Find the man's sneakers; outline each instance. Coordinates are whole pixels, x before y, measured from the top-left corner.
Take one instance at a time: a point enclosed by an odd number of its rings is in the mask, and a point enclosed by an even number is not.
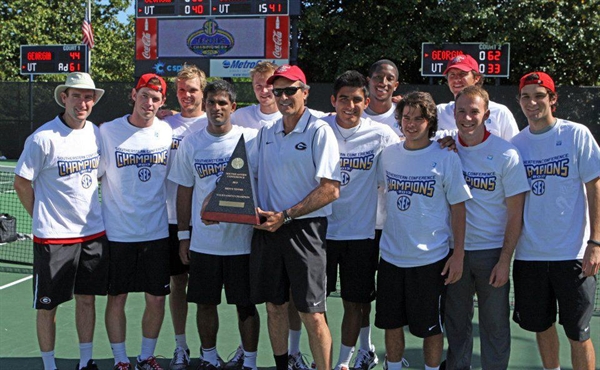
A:
[[[81,368],[81,370],[98,370],[98,367],[92,359],[90,359],[87,363],[85,367]],[[80,370],[80,364],[78,363],[76,367],[76,370]]]
[[[138,357],[137,359],[136,370],[163,370],[163,368],[159,365],[154,356],[152,356],[143,361]]]
[[[208,361],[205,360],[201,358],[200,361],[199,365],[197,366],[196,370],[219,370],[223,369],[224,365],[223,361],[219,356],[218,361],[218,365],[214,365]]]
[[[245,370],[244,365],[243,367],[244,361],[244,352],[240,345],[238,347],[233,354],[228,361],[224,366],[224,370]],[[251,368],[247,368],[249,369],[251,370]]]
[[[169,370],[186,370],[190,363],[190,349],[185,350],[180,347],[176,347],[174,352],[173,357],[169,365]]]
[[[126,362],[118,362],[113,368],[113,370],[132,370],[132,366],[130,363]]]
[[[300,352],[296,354],[290,354],[288,357],[288,370],[309,370],[311,369],[306,363],[302,354]]]
[[[367,351],[363,349],[359,349],[354,363],[353,370],[369,370],[375,367],[378,363],[378,358],[375,352],[375,348],[372,346],[371,350]]]

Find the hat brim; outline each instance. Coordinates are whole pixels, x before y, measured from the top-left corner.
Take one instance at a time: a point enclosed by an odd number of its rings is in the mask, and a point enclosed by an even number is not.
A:
[[[446,75],[450,69],[451,69],[455,68],[465,72],[470,72],[474,70],[469,66],[464,64],[458,64],[446,68],[443,73],[443,75]]]
[[[105,90],[97,88],[91,88],[87,85],[81,86],[83,85],[76,85],[68,86],[63,84],[56,87],[54,93],[55,100],[59,106],[63,108],[65,107],[62,101],[60,94],[70,88],[76,89],[89,90],[94,90],[95,92],[94,101],[94,105],[98,103],[104,94]]]

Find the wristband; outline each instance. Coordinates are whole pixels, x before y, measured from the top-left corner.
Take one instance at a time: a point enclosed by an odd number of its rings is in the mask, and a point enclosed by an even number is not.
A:
[[[587,241],[587,244],[592,244],[596,246],[600,246],[600,241],[590,239],[590,240]]]
[[[188,230],[177,231],[177,236],[180,241],[183,240],[189,240],[190,238],[190,231]]]

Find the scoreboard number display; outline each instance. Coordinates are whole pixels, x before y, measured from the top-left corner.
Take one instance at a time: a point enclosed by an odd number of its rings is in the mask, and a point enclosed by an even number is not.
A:
[[[48,74],[56,74],[76,72],[88,72],[88,49],[86,45],[82,44],[65,44],[61,45],[20,45],[20,74],[25,75]]]
[[[426,43],[422,43],[421,68],[421,75],[425,77],[442,77],[448,61],[459,55],[467,54],[471,56],[478,62],[479,68],[479,72],[486,77],[509,77],[510,61],[510,44],[490,44],[475,42],[467,42],[456,44],[446,43],[442,44]]]
[[[173,17],[208,16],[249,16],[272,15],[299,15],[300,8],[299,1],[292,1],[290,5],[288,0],[179,0],[136,0],[136,17]]]

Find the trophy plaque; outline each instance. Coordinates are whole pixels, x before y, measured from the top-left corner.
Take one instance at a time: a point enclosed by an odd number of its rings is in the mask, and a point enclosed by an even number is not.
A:
[[[202,219],[220,222],[236,223],[256,225],[260,224],[260,219],[257,212],[256,205],[256,198],[253,186],[253,181],[248,163],[244,136],[242,135],[239,140],[221,177],[202,213]]]

